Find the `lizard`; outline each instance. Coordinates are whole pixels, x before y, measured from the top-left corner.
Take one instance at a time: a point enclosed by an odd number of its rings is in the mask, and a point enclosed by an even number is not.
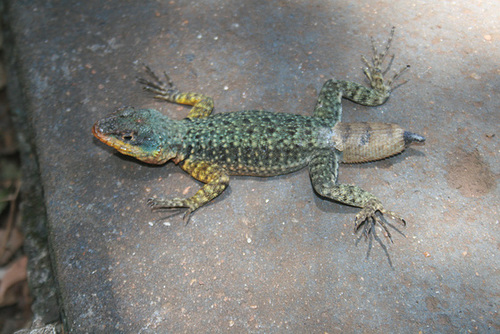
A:
[[[211,114],[215,104],[212,98],[203,94],[178,90],[166,73],[164,82],[146,65],[145,70],[153,80],[137,79],[144,89],[153,93],[155,98],[192,106],[186,118],[179,120],[174,120],[153,109],[120,108],[107,117],[96,122],[91,130],[96,138],[124,154],[150,164],[163,164],[171,160],[194,178],[205,184],[192,196],[185,198],[150,198],[147,203],[152,208],[185,209],[184,219],[187,223],[192,213],[221,194],[229,184],[230,176],[237,175],[268,177],[289,173],[308,167],[313,189],[322,197],[362,209],[355,216],[354,233],[364,226],[364,233],[367,237],[377,224],[383,228],[385,236],[393,241],[385,222],[380,218],[385,214],[406,226],[405,220],[392,211],[387,211],[377,197],[355,185],[337,183],[339,163],[361,163],[384,159],[400,153],[412,143],[422,143],[426,139],[422,136],[405,130],[397,124],[367,122],[347,123],[341,122],[342,110],[341,99],[345,98],[364,106],[379,106],[386,102],[392,91],[391,85],[409,65],[394,74],[391,80],[386,80],[384,76],[391,66],[394,55],[385,69],[382,68],[394,35],[394,26],[383,51],[378,51],[372,37],[371,42],[373,55],[370,63],[365,57],[361,57],[366,66],[364,72],[370,84],[370,88],[350,81],[329,79],[324,84],[319,94],[313,116],[308,116],[259,110],[251,110]]]

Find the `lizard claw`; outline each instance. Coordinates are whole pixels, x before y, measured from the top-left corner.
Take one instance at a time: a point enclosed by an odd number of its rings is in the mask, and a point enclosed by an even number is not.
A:
[[[395,55],[391,56],[387,66],[384,70],[382,67],[385,59],[391,46],[392,40],[394,35],[395,27],[392,27],[390,34],[385,46],[384,50],[380,52],[375,45],[374,39],[371,38],[372,57],[370,62],[365,56],[361,56],[362,61],[367,66],[362,70],[368,79],[372,88],[380,92],[381,94],[386,95],[398,87],[406,83],[407,81],[401,83],[394,87],[391,86],[397,78],[411,66],[407,65],[395,72],[392,78],[388,80],[384,79],[385,74],[389,71],[393,62]]]
[[[186,226],[189,222],[189,221],[191,214],[194,211],[190,208],[188,208],[183,216],[183,220]]]
[[[183,219],[186,225],[188,224],[190,216],[194,209],[186,204],[183,199],[177,199],[167,200],[163,199],[149,198],[147,201],[147,205],[153,209],[161,209],[161,208],[177,210],[187,208],[186,212],[184,214]]]
[[[154,209],[164,208],[168,209],[183,208],[187,208],[185,207],[192,209],[185,199],[175,198],[171,199],[153,198],[149,198],[147,201],[147,205]]]
[[[364,226],[363,232],[367,238],[372,231],[374,226],[378,224],[383,228],[384,234],[387,238],[393,242],[391,234],[388,229],[386,223],[375,213],[378,212],[383,215],[385,214],[390,216],[394,219],[399,221],[404,227],[406,224],[405,220],[393,212],[384,209],[380,201],[376,199],[370,199],[362,209],[356,216],[354,230],[355,234],[363,224]]]
[[[151,92],[155,94],[155,98],[163,99],[166,97],[170,97],[174,95],[179,93],[179,91],[175,86],[173,82],[165,71],[164,74],[166,81],[166,83],[161,80],[149,66],[144,65],[145,71],[152,79],[151,81],[146,79],[140,78],[137,79],[137,82],[143,85],[143,89]]]
[[[157,207],[159,207],[158,202],[158,200],[154,198],[149,198],[147,201],[147,205],[153,209]]]

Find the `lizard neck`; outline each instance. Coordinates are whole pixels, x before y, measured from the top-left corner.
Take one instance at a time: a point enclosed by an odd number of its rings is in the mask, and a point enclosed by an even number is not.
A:
[[[185,141],[186,134],[189,128],[189,119],[177,120],[173,120],[165,116],[164,120],[160,122],[162,130],[158,131],[157,141],[159,156],[161,156],[160,164],[172,159],[176,164],[183,160],[186,155],[184,151]]]

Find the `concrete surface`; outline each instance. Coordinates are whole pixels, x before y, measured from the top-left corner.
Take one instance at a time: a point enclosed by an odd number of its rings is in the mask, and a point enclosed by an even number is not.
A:
[[[11,1],[8,7],[17,44],[18,66],[28,113],[33,126],[49,221],[51,245],[66,325],[71,332],[132,332],[139,333],[216,332],[324,332],[491,333],[499,331],[499,177],[500,5],[499,1],[311,1],[74,1],[35,1]],[[189,109],[153,100],[135,81],[144,62],[157,71],[165,69],[180,88],[201,92],[215,97],[216,111],[264,109],[310,115],[322,82],[331,77],[364,82],[360,54],[370,55],[369,35],[385,42],[392,25],[397,27],[392,50],[396,55],[393,68],[411,64],[407,83],[396,90],[385,105],[372,109],[344,102],[344,121],[380,121],[397,123],[428,138],[425,146],[415,147],[394,158],[365,165],[341,166],[340,181],[356,184],[378,195],[387,208],[407,218],[408,226],[394,233],[394,244],[388,243],[378,231],[379,239],[366,241],[351,232],[356,209],[318,198],[312,191],[307,171],[267,179],[235,177],[226,193],[195,213],[186,227],[179,216],[150,212],[145,203],[148,196],[192,194],[200,185],[172,163],[156,168],[116,154],[92,137],[91,125],[119,106],[155,107],[173,117],[182,119]]]

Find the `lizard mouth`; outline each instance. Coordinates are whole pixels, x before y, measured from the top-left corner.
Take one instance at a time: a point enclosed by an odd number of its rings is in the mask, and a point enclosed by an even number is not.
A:
[[[99,126],[99,122],[97,122],[93,125],[92,130],[92,132],[94,136],[102,142],[115,148],[115,144],[111,137],[106,135],[102,130],[103,129]]]
[[[115,149],[125,155],[131,156],[146,163],[157,164],[161,164],[169,160],[161,156],[161,151],[158,149],[151,151],[129,143],[133,141],[136,135],[135,133],[122,133],[117,135],[113,134],[108,134],[100,125],[99,121],[94,124],[92,128],[93,135],[99,140],[105,144]]]
[[[107,135],[99,125],[99,122],[96,122],[92,128],[92,132],[95,137],[105,144],[112,147],[116,149],[120,152],[127,155],[131,155],[134,153],[133,146],[124,142],[113,136]]]
[[[97,122],[93,125],[92,130],[92,132],[95,137],[99,139],[101,139],[101,131],[97,129],[98,125],[98,122]]]

